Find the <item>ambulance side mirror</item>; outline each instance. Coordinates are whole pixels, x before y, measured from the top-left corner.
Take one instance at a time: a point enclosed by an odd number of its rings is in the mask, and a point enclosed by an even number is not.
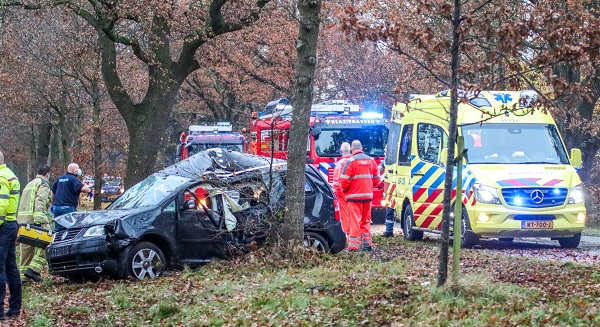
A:
[[[582,154],[580,149],[574,148],[572,149],[571,150],[571,156],[570,154],[571,164],[572,166],[578,169],[581,168],[582,164]]]
[[[441,150],[440,157],[440,166],[445,167],[447,163],[448,149],[449,148],[444,148]]]

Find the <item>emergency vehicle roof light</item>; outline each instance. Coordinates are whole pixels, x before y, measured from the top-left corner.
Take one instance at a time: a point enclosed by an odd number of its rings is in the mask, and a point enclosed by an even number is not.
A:
[[[531,107],[537,102],[538,98],[538,94],[536,91],[532,90],[524,90],[520,92],[520,98],[519,102],[521,107]]]
[[[262,119],[279,117],[280,116],[290,116],[293,109],[288,99],[284,98],[279,99],[274,101],[269,102],[266,107],[263,111],[257,113],[257,118],[262,118]]]
[[[383,114],[375,112],[363,112],[361,116],[362,119],[381,119],[383,118]]]
[[[348,114],[361,112],[360,111],[359,105],[352,104],[346,100],[331,100],[323,102],[312,105],[311,112],[332,113],[337,113]]]
[[[200,125],[192,125],[189,127],[189,131],[190,135],[196,135],[206,133],[228,133],[232,132],[232,127],[230,123],[226,122],[222,122],[215,125],[204,126]]]

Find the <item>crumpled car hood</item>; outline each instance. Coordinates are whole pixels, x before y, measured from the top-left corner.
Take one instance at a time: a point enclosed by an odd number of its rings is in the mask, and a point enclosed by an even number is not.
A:
[[[86,211],[78,211],[55,218],[55,221],[62,226],[69,228],[82,228],[97,225],[104,225],[113,220],[121,219],[148,211],[153,210],[153,208],[144,207],[143,208],[112,210]]]

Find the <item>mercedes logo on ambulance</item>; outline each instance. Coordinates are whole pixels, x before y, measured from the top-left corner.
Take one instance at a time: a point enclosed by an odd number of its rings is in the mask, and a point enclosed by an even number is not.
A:
[[[530,196],[533,203],[538,204],[539,204],[543,201],[544,197],[544,195],[542,191],[538,190],[534,190],[531,194]]]

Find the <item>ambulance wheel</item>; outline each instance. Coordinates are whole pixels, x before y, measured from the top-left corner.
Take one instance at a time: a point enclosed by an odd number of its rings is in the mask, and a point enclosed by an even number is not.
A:
[[[461,222],[462,220],[461,233],[461,248],[471,248],[479,242],[479,236],[472,231],[470,224],[469,218],[464,206],[462,212],[462,217]]]
[[[404,211],[404,218],[403,216],[404,223],[402,224],[404,237],[407,240],[412,241],[423,240],[423,232],[421,231],[414,230],[413,227],[416,227],[413,213],[412,209],[409,204]]]
[[[564,248],[577,248],[580,242],[581,238],[581,233],[576,233],[573,237],[563,238],[559,238],[558,241],[561,247]]]

